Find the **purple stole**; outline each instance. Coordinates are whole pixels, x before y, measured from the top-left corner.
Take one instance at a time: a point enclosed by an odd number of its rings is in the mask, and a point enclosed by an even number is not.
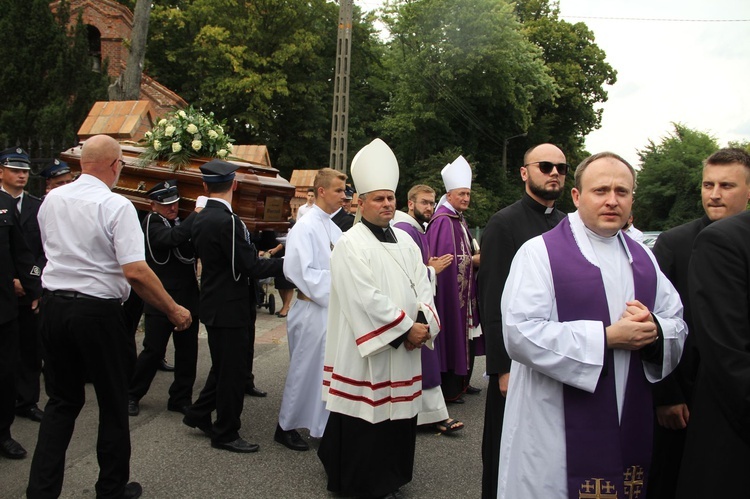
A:
[[[609,348],[605,353],[605,362],[594,394],[564,384],[564,398],[568,483],[568,495],[570,499],[628,499],[645,497],[646,482],[651,460],[653,422],[651,393],[638,351],[631,352],[628,376],[621,423],[618,419],[613,351]],[[608,305],[600,269],[589,262],[582,254],[573,235],[569,219],[565,218],[558,226],[543,235],[548,252],[555,292],[559,321],[600,320],[605,328],[610,325]],[[633,259],[632,265],[635,297],[652,311],[655,303],[656,285],[656,272],[652,262],[643,248],[629,238],[624,237]]]

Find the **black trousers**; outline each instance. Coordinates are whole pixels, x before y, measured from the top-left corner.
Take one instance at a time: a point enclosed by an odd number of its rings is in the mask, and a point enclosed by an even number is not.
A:
[[[253,370],[254,358],[254,348],[256,332],[255,324],[257,316],[257,308],[256,301],[251,299],[249,308],[250,312],[250,319],[248,328],[249,336],[247,355],[247,374],[245,386],[246,390],[251,390],[255,387]]]
[[[247,361],[249,344],[249,331],[247,327],[235,328],[226,328],[206,326],[208,341],[212,363],[205,385],[198,398],[188,411],[187,417],[205,423],[211,422],[211,412],[216,409],[216,419],[213,425],[213,441],[220,443],[230,442],[239,438],[240,418],[243,409],[245,386],[248,368]]]
[[[506,399],[500,391],[498,380],[499,374],[490,374],[487,389],[482,446],[482,461],[483,465],[482,482],[482,499],[497,498],[499,461],[499,456]]]
[[[676,499],[676,491],[687,433],[688,429],[672,430],[660,426],[654,416],[654,442],[651,467],[649,471],[646,499]]]
[[[10,429],[15,417],[16,390],[15,379],[15,372],[18,359],[18,325],[17,318],[0,324],[0,441],[11,437]]]
[[[190,405],[192,401],[192,392],[196,377],[196,369],[198,350],[198,338],[199,322],[195,316],[191,325],[187,330],[173,333],[174,327],[164,314],[145,314],[145,332],[142,351],[139,355],[136,363],[135,370],[130,386],[129,397],[134,400],[138,401],[147,393],[162,360],[165,356],[166,350],[170,336],[174,337],[175,361],[174,380],[169,390],[169,404],[175,406]]]
[[[96,489],[97,497],[108,498],[120,497],[129,478],[129,461],[131,451],[127,408],[128,398],[127,392],[135,360],[135,342],[127,327],[123,309],[119,302],[77,298],[67,298],[45,295],[42,300],[41,319],[41,335],[46,358],[45,376],[47,393],[49,397],[33,457],[27,491],[27,498],[57,498],[61,493],[65,464],[65,454],[74,430],[76,419],[85,401],[85,383],[87,379],[93,383],[99,407],[99,425],[97,443],[97,457],[100,469]]]
[[[476,346],[474,340],[468,341],[468,356],[467,375],[462,375],[456,374],[453,370],[449,371],[441,372],[441,387],[445,401],[453,401],[461,397],[466,391],[469,385],[473,372],[476,354],[475,353]]]
[[[16,371],[16,385],[17,395],[16,408],[21,409],[37,405],[40,397],[40,381],[42,366],[41,339],[40,340],[38,315],[33,312],[30,304],[20,303],[19,308],[18,324],[19,332],[19,360]]]

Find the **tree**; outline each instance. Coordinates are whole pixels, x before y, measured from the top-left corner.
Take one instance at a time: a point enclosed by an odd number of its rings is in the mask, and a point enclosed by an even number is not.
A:
[[[704,160],[719,148],[716,139],[705,133],[691,129],[679,123],[673,123],[674,131],[657,143],[651,140],[643,150],[638,151],[642,166],[638,176],[638,184],[635,195],[634,212],[635,223],[641,230],[666,230],[702,216],[701,193],[702,165]]]
[[[617,72],[605,61],[606,53],[596,45],[593,32],[583,23],[571,24],[559,18],[559,2],[554,0],[520,0],[515,3],[515,10],[529,39],[541,49],[546,66],[557,86],[558,92],[554,100],[542,102],[534,109],[533,124],[529,131],[529,144],[548,142],[558,145],[566,154],[573,165],[588,155],[583,150],[585,136],[601,126],[602,109],[596,109],[597,105],[607,101],[606,85],[615,85]]]
[[[117,79],[109,88],[110,100],[138,100],[140,96],[140,91],[147,40],[150,14],[152,6],[151,0],[137,0],[135,7],[133,26],[129,48],[129,54],[125,71],[121,78]]]
[[[152,33],[147,54],[147,72],[197,107],[214,112],[219,118],[228,119],[229,131],[238,143],[263,143],[269,147],[274,165],[286,176],[295,168],[319,168],[328,165],[333,79],[338,12],[336,4],[323,0],[263,0],[253,1],[180,0],[155,4],[152,19]],[[385,99],[377,88],[367,87],[369,71],[377,71],[377,62],[372,63],[368,58],[378,59],[378,43],[371,17],[362,18],[360,9],[355,9],[351,92],[363,90],[369,93],[371,100],[352,99],[349,131],[355,138],[364,137],[367,123]]]
[[[526,39],[510,5],[496,0],[401,0],[389,5],[384,18],[392,37],[388,44],[386,64],[392,79],[388,111],[377,127],[394,148],[404,171],[422,164],[426,158],[445,156],[445,152],[457,150],[471,159],[476,172],[475,191],[483,187],[492,192],[490,213],[520,197],[518,189],[509,186],[502,164],[504,139],[531,128],[534,107],[553,99],[557,89],[541,58],[541,50]],[[401,183],[401,191],[408,189],[412,176],[405,174]],[[487,218],[475,219],[470,223],[483,225]],[[444,161],[433,167],[442,168]]]
[[[80,126],[94,102],[105,98],[107,86],[106,67],[101,74],[92,70],[85,25],[81,21],[68,31],[67,27],[70,15],[67,2],[61,2],[56,17],[50,10],[48,1],[42,0],[19,1],[13,0],[0,0],[0,29],[8,43],[0,44],[0,59],[3,63],[0,79],[0,143],[14,143],[19,140],[23,146],[31,139],[63,141],[68,144],[72,143]]]

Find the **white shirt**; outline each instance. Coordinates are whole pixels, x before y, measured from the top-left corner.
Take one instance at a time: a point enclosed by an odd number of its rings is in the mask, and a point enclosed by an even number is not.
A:
[[[313,204],[305,204],[298,209],[297,214],[296,220],[300,220],[302,216],[306,214],[309,210],[311,210],[313,206],[316,206]]]
[[[42,276],[43,287],[51,291],[60,290],[76,291],[101,298],[128,299],[130,286],[125,278],[121,266],[138,261],[145,261],[144,236],[133,204],[123,196],[111,192],[107,185],[94,176],[83,174],[77,181],[50,191],[41,206],[38,216],[44,250],[48,261]]]
[[[540,235],[525,243],[515,255],[502,297],[503,329],[505,345],[512,362],[501,444],[498,489],[498,498],[567,499],[567,470],[564,414],[563,383],[590,392],[594,392],[604,362],[605,342],[604,327],[600,321],[583,320],[559,322],[547,247]],[[614,238],[601,238],[586,229],[576,211],[568,217],[581,253],[587,260],[601,269],[612,323],[618,321],[625,308],[625,301],[634,299],[631,257],[620,232]],[[658,319],[664,338],[663,365],[643,363],[644,374],[651,383],[657,381],[672,371],[679,360],[687,331],[682,315],[682,305],[678,294],[667,278],[661,273],[651,252],[647,252],[657,272],[657,290],[653,313]],[[619,409],[625,392],[630,351],[615,350],[615,381]]]
[[[321,208],[316,205],[294,226],[287,237],[284,261],[284,274],[310,301],[298,300],[292,305],[287,318],[288,344],[290,352],[290,361],[279,416],[279,425],[285,430],[300,428],[309,428],[311,437],[318,438],[323,435],[329,414],[322,399],[324,358],[328,308],[331,278],[330,267],[331,248],[342,235],[341,230]]]

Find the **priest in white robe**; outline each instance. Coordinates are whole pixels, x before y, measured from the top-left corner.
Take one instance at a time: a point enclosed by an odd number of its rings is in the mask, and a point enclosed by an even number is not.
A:
[[[411,481],[415,451],[417,415],[421,408],[421,347],[433,348],[432,340],[439,330],[439,320],[434,310],[432,291],[420,251],[407,233],[388,226],[395,213],[395,191],[398,180],[398,163],[390,148],[377,138],[360,151],[352,161],[351,173],[359,195],[359,209],[363,219],[341,236],[332,253],[331,262],[331,285],[325,358],[323,399],[331,412],[318,453],[328,476],[328,490],[344,496],[371,497],[398,497],[400,487]]]
[[[298,289],[298,298],[289,312],[287,323],[287,332],[290,360],[277,426],[274,439],[291,450],[306,451],[309,447],[297,431],[298,427],[309,429],[311,438],[321,438],[329,415],[322,398],[323,368],[330,287],[330,257],[332,249],[343,232],[330,218],[341,207],[345,194],[346,175],[330,168],[324,168],[317,173],[314,180],[315,202],[307,214],[296,223],[287,237],[284,261],[284,274]]]
[[[578,210],[552,230],[523,244],[514,259],[501,301],[505,344],[512,361],[501,447],[498,488],[498,498],[559,499],[586,497],[644,497],[650,463],[652,422],[649,384],[664,378],[678,363],[687,333],[679,295],[660,270],[649,250],[620,232],[631,211],[635,178],[634,169],[623,159],[612,153],[600,153],[584,160],[576,171],[573,198]]]

